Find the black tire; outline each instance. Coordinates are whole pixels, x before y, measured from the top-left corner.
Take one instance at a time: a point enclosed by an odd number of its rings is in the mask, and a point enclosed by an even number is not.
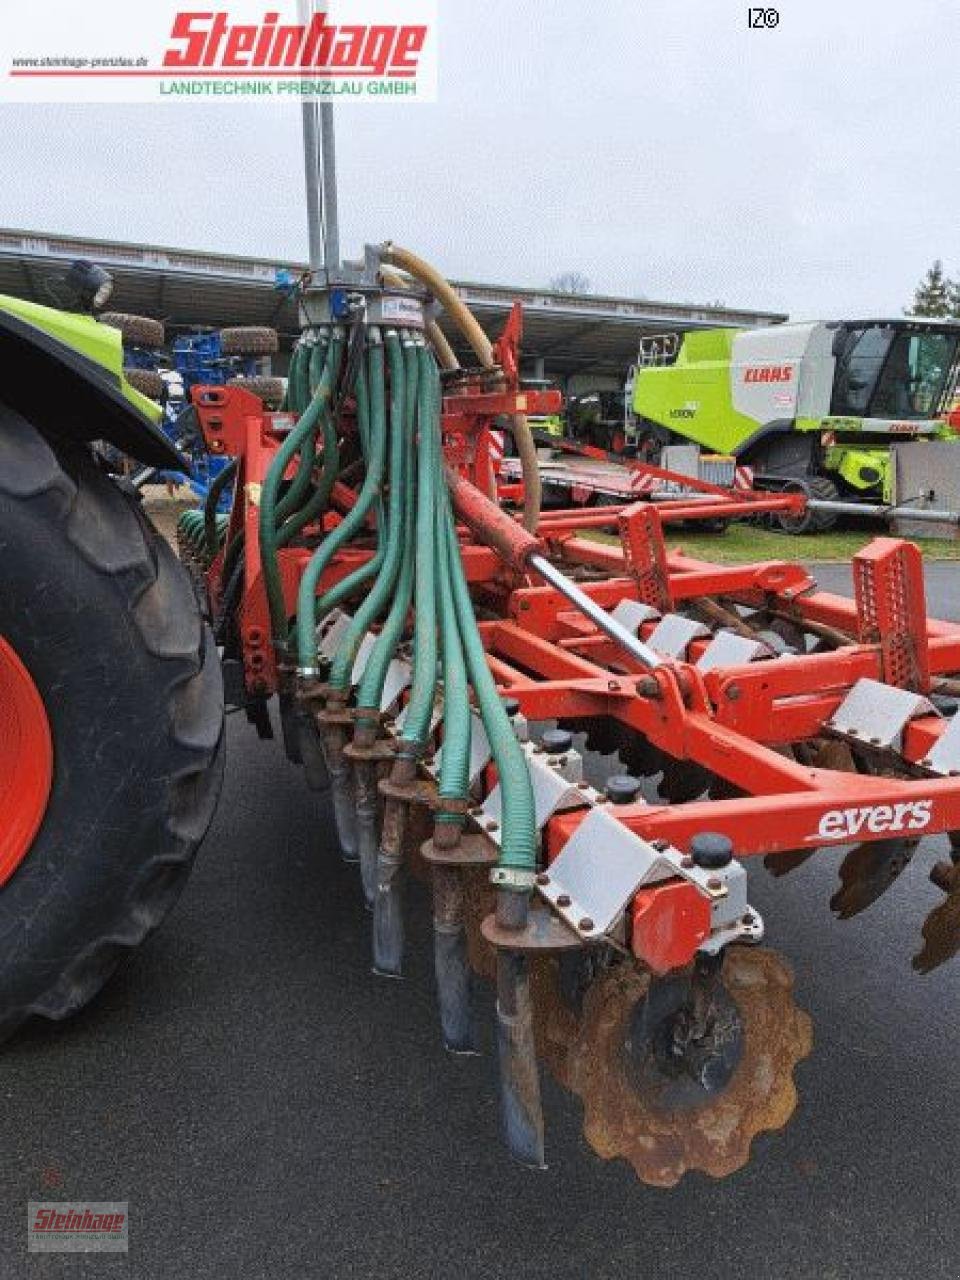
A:
[[[266,409],[271,410],[279,409],[283,401],[285,393],[285,381],[281,378],[261,376],[262,377],[238,377],[230,380],[229,385],[242,387],[261,399]]]
[[[99,322],[120,330],[124,345],[143,347],[153,349],[163,347],[165,338],[165,330],[163,322],[151,318],[126,313],[104,312],[99,317]]]
[[[801,535],[826,532],[835,526],[838,518],[835,514],[808,510],[800,517],[778,516],[777,521],[781,530],[787,533]],[[832,480],[823,475],[812,475],[801,479],[790,481],[783,486],[783,492],[804,492],[811,498],[827,501],[836,501],[839,497],[839,490]]]
[[[94,996],[126,953],[153,932],[179,896],[216,805],[223,774],[223,692],[217,653],[182,566],[139,509],[96,465],[82,446],[50,443],[20,416],[0,405],[0,545],[4,550],[4,578],[0,601],[0,631],[26,666],[46,707],[54,745],[54,783],[40,830],[20,866],[0,891],[0,1040],[33,1015],[57,1021],[75,1012]]]
[[[221,329],[220,334],[221,351],[225,355],[273,355],[280,349],[276,330],[266,327],[247,326]]]
[[[124,377],[129,384],[142,394],[156,401],[160,401],[164,394],[165,386],[164,381],[160,373],[154,370],[131,367],[124,369]]]

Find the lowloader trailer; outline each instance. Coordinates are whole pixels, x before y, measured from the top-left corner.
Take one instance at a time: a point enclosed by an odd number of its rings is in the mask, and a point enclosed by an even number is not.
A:
[[[823,592],[801,565],[775,561],[720,567],[665,548],[656,505],[543,513],[527,416],[556,413],[556,392],[523,393],[518,379],[520,310],[493,345],[441,276],[412,254],[389,243],[302,290],[303,324],[283,410],[273,412],[242,386],[195,387],[192,399],[210,452],[231,458],[232,514],[224,531],[212,493],[201,522],[183,522],[184,569],[143,518],[136,498],[98,466],[89,442],[105,438],[149,465],[169,465],[170,445],[124,393],[120,372],[70,343],[82,326],[76,316],[61,336],[0,307],[6,369],[0,425],[0,525],[5,553],[0,608],[0,1028],[8,1035],[29,1016],[63,1018],[92,998],[124,953],[155,928],[177,896],[215,806],[221,778],[224,697],[268,737],[275,703],[287,756],[332,807],[342,856],[356,865],[368,906],[372,970],[393,979],[404,974],[408,876],[423,877],[432,892],[438,1042],[452,1055],[476,1053],[475,982],[494,981],[503,1135],[513,1157],[536,1168],[545,1162],[540,1066],[583,1100],[586,1139],[602,1158],[624,1157],[644,1181],[669,1186],[693,1168],[721,1177],[745,1164],[755,1134],[784,1126],[795,1108],[794,1068],[812,1047],[811,1020],[794,1002],[789,964],[762,943],[769,927],[749,900],[746,861],[760,856],[777,875],[842,848],[835,912],[844,920],[894,891],[922,836],[948,832],[955,855],[932,868],[944,899],[919,926],[915,970],[925,974],[960,951],[960,626],[926,617],[921,554],[911,542],[877,538],[854,557],[854,600]],[[507,422],[525,462],[523,513],[513,517],[489,498],[489,433]],[[433,322],[433,301],[446,306],[474,355],[460,367]],[[618,760],[601,790],[585,782],[579,741]],[[593,516],[614,521],[615,545],[581,536]]]

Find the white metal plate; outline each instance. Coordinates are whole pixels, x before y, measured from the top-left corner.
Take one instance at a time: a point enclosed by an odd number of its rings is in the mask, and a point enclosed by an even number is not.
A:
[[[903,731],[909,721],[923,715],[939,714],[928,699],[916,693],[866,678],[858,680],[835,713],[828,727],[840,735],[882,748],[902,749]]]
[[[701,623],[679,614],[667,614],[662,618],[646,641],[649,646],[664,657],[679,659],[684,657],[691,642],[695,639],[710,636],[710,630]]]
[[[749,638],[728,630],[719,630],[704,650],[696,664],[699,670],[708,671],[725,667],[745,664],[773,656],[763,641]]]
[[[660,611],[649,605],[636,600],[621,600],[611,612],[611,616],[624,627],[636,635],[643,624],[659,620],[661,616]]]
[[[949,722],[944,732],[938,739],[928,756],[925,765],[937,773],[948,776],[960,770],[960,713],[956,713]]]

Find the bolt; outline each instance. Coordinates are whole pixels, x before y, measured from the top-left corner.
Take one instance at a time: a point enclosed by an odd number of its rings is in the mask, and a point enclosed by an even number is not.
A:
[[[694,859],[688,855],[684,855],[681,860],[681,867],[688,869],[695,866]]]
[[[730,701],[737,701],[741,696],[741,689],[739,685],[735,684],[730,684],[725,691],[725,697]]]
[[[873,745],[879,746],[881,742],[880,737],[876,736],[870,737],[870,743]]]
[[[660,688],[659,684],[655,678],[651,676],[646,676],[637,682],[636,690],[639,696],[652,699],[658,698],[660,693]]]
[[[712,876],[707,881],[707,888],[713,891],[719,891],[723,886],[723,882],[720,877]]]
[[[669,846],[667,839],[659,838],[651,842],[652,847],[659,852],[664,852]]]
[[[608,690],[611,692],[615,692],[619,691],[620,687],[619,682],[615,681],[608,681]]]
[[[588,932],[594,929],[594,921],[588,917],[584,917],[579,922],[579,929],[583,932]]]
[[[486,831],[491,832],[496,831],[500,825],[495,821],[491,820],[486,823]]]
[[[557,905],[562,908],[570,907],[571,903],[571,898],[566,894],[560,894],[557,899]]]
[[[548,884],[550,879],[548,874],[542,873],[537,875],[536,880],[536,884],[540,886],[544,886]]]
[[[750,926],[754,923],[754,919],[752,914],[748,912],[742,918],[742,923],[746,926]]]

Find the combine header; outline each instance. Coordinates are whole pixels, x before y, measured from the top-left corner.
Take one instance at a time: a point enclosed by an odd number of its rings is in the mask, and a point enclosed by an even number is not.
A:
[[[283,409],[272,413],[245,387],[194,387],[192,398],[210,453],[232,459],[212,486],[203,518],[185,517],[181,541],[219,645],[227,700],[271,737],[270,700],[277,699],[286,750],[311,786],[329,792],[343,858],[355,862],[369,910],[372,969],[392,979],[404,973],[408,875],[426,879],[432,895],[438,1037],[453,1055],[477,1051],[474,982],[494,980],[503,1124],[509,1151],[528,1166],[545,1162],[539,1064],[582,1099],[586,1137],[601,1157],[625,1157],[644,1181],[670,1186],[690,1168],[721,1176],[745,1164],[754,1135],[784,1125],[797,1103],[792,1072],[812,1046],[810,1019],[794,1005],[790,967],[762,944],[766,925],[748,899],[747,859],[762,857],[774,875],[842,849],[835,911],[843,919],[867,908],[903,873],[921,836],[948,832],[955,855],[932,869],[945,898],[925,921],[913,966],[924,974],[960,950],[960,719],[960,626],[926,619],[921,556],[915,545],[881,537],[854,557],[855,600],[823,593],[800,565],[776,562],[720,567],[666,549],[655,503],[543,514],[529,416],[556,413],[557,394],[519,388],[520,310],[493,345],[447,283],[414,255],[388,244],[302,289],[302,322]],[[170,446],[124,387],[119,336],[89,318],[0,307],[0,340],[10,371],[0,423],[0,514],[7,553],[0,604],[0,937],[0,1033],[33,1014],[60,1019],[83,1004],[171,906],[210,818],[220,783],[223,710],[217,654],[183,570],[140,515],[135,499],[97,467],[87,442],[106,438],[151,466],[170,466]],[[515,518],[492,500],[491,433],[510,429],[523,463],[523,512]],[[432,318],[435,303],[446,308],[474,354],[461,368]],[[584,777],[583,745],[617,760],[598,789]],[[681,500],[682,519],[712,518],[717,503]],[[230,521],[217,520],[219,496],[232,485]],[[799,505],[802,493],[742,499]],[[616,534],[604,542],[583,533],[592,523]]]

